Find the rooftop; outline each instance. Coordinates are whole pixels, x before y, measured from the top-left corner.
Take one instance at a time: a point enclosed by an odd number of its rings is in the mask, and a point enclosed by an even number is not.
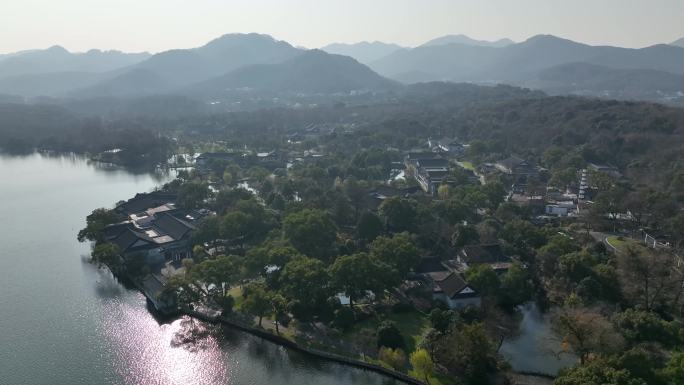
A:
[[[484,245],[472,245],[464,246],[461,252],[461,259],[468,264],[487,264],[510,263],[511,259],[504,254],[499,244],[486,244]]]
[[[436,282],[435,291],[439,292],[443,292],[446,296],[450,298],[463,297],[470,297],[477,296],[477,294],[468,284],[462,277],[459,273],[451,273],[445,278],[441,280]]]

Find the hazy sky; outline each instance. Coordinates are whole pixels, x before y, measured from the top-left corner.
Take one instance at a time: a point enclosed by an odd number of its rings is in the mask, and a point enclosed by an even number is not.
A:
[[[0,0],[0,53],[32,48],[43,48],[58,44],[76,52],[94,48],[157,52],[172,48],[196,47],[222,34],[233,32],[261,32],[293,44],[314,48],[333,42],[355,42],[363,40],[380,40],[413,46],[440,35],[463,33],[479,39],[495,39],[506,37],[519,41],[536,34],[547,33],[587,43],[639,47],[675,40],[684,36],[684,0]]]

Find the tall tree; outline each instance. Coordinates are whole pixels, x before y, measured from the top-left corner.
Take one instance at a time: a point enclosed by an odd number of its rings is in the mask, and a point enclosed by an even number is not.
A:
[[[383,226],[382,222],[378,216],[371,212],[364,212],[360,217],[357,226],[357,234],[360,239],[366,242],[371,242],[381,235],[383,231]]]
[[[405,277],[408,272],[420,262],[420,253],[418,249],[414,244],[409,233],[405,232],[396,234],[391,237],[378,237],[370,244],[370,254],[374,257],[392,267],[401,275],[401,278]]]
[[[279,283],[281,286],[281,292],[290,302],[294,301],[301,313],[315,313],[320,311],[322,305],[331,296],[330,278],[329,274],[323,263],[319,260],[312,258],[301,256],[295,258],[286,264],[279,278]]]
[[[396,271],[391,267],[379,261],[375,258],[365,253],[358,253],[358,254],[342,256],[338,257],[330,268],[331,281],[334,288],[343,292],[350,298],[350,306],[353,306],[354,301],[363,296],[368,291],[373,292],[377,297],[386,289],[399,282]]]
[[[672,256],[656,250],[643,250],[630,247],[618,254],[618,269],[621,283],[626,298],[631,298],[639,305],[648,311],[656,309],[660,306],[671,305],[674,300],[678,298],[682,290],[682,275],[674,267],[674,260]]]
[[[95,246],[92,252],[92,260],[99,265],[105,265],[110,267],[114,269],[120,267],[121,263],[120,254],[120,250],[118,246],[114,244],[110,243],[103,243]]]
[[[481,294],[488,297],[496,297],[499,293],[501,283],[498,276],[489,264],[483,264],[481,265],[476,265],[469,268],[466,272],[466,276],[468,283],[472,284],[477,290]]]
[[[77,238],[79,242],[91,241],[100,242],[104,241],[104,230],[106,226],[120,221],[124,218],[114,210],[110,210],[103,208],[98,208],[86,217],[86,227],[78,232]]]
[[[192,273],[196,280],[203,282],[207,289],[207,293],[218,302],[222,302],[231,286],[234,283],[241,277],[241,266],[237,256],[228,256],[222,255],[212,259],[207,259],[196,265],[193,270]]]
[[[388,228],[393,231],[413,231],[416,227],[417,213],[415,205],[411,201],[397,197],[392,197],[385,200],[380,206],[379,210],[380,214],[385,220]]]
[[[611,323],[601,314],[597,310],[570,306],[566,306],[557,310],[552,318],[552,327],[555,332],[563,337],[563,344],[565,349],[572,350],[580,359],[580,363],[585,363],[592,353],[603,353],[607,354],[619,352],[622,349],[624,341],[616,331]]]
[[[336,239],[337,228],[327,213],[321,210],[305,209],[298,212],[292,213],[285,217],[283,224],[284,234],[294,247],[307,256],[324,259],[330,256],[333,252],[333,246]]]
[[[445,367],[451,372],[459,374],[466,378],[470,384],[487,384],[487,373],[495,367],[495,348],[482,323],[465,324],[459,323],[452,326],[452,330],[446,335],[440,334],[438,338],[431,339],[429,349],[433,351],[433,358],[435,362]]]
[[[427,350],[423,349],[418,349],[410,354],[410,362],[416,375],[421,378],[429,385],[430,383],[430,378],[433,374],[435,369],[435,365]]]
[[[272,297],[267,290],[262,284],[255,284],[257,283],[246,286],[244,291],[245,297],[243,303],[242,301],[241,309],[247,313],[258,317],[258,324],[261,328],[263,317],[270,315],[273,311],[273,307],[271,303]]]
[[[200,207],[203,203],[210,195],[210,191],[207,185],[203,183],[191,182],[187,182],[179,186],[177,202],[181,207],[189,210]]]

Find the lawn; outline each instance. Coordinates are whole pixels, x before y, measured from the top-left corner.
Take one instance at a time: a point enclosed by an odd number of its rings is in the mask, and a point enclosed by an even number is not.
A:
[[[234,300],[234,309],[239,310],[244,299],[243,295],[243,291],[241,286],[236,286],[232,288],[228,291],[228,295],[232,296]]]
[[[476,170],[474,165],[472,162],[466,161],[462,161],[457,163],[462,167],[467,170],[474,171]]]
[[[423,341],[424,336],[430,325],[428,317],[424,314],[417,311],[410,311],[412,312],[398,313],[391,312],[380,316],[363,321],[357,324],[349,331],[345,334],[350,335],[362,333],[364,330],[370,334],[374,334],[380,324],[384,320],[389,320],[394,322],[404,338],[406,345],[406,351],[407,355],[411,352],[415,350],[418,345]]]
[[[607,236],[607,242],[614,247],[618,251],[623,251],[629,247],[633,247],[637,249],[642,249],[645,247],[641,243],[633,239],[619,236]]]

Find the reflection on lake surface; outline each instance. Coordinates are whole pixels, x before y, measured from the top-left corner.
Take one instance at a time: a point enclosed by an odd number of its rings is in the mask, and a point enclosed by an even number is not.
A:
[[[542,314],[535,303],[527,303],[520,308],[523,318],[520,324],[519,333],[515,336],[504,341],[501,347],[500,352],[510,363],[514,371],[542,373],[552,375],[556,375],[560,369],[574,365],[578,359],[571,354],[566,353],[558,355],[561,349],[560,341],[551,330],[550,318],[548,314]]]
[[[228,328],[185,319],[161,322],[148,313],[144,296],[123,286],[106,271],[84,262],[90,246],[76,242],[76,234],[85,224],[85,216],[96,207],[110,207],[117,201],[129,198],[138,192],[149,191],[168,180],[171,176],[162,174],[132,174],[115,167],[103,167],[77,156],[46,156],[35,154],[29,156],[15,157],[0,156],[0,305],[0,384],[44,385],[49,384],[210,384],[259,385],[302,384],[306,385],[395,384],[393,380],[373,373],[318,360]],[[180,338],[194,333],[196,340]]]

